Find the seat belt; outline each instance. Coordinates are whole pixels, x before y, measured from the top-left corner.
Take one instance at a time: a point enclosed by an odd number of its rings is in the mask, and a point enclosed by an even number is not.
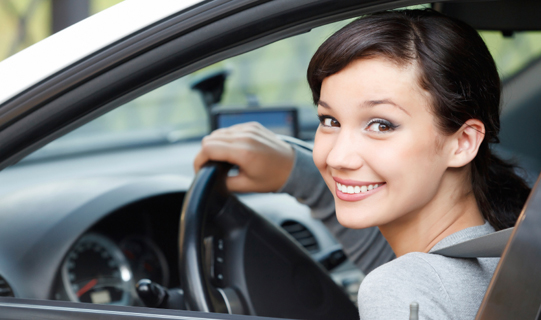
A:
[[[437,254],[449,257],[458,258],[492,258],[501,257],[502,254],[514,229],[514,227],[502,230],[486,235],[459,243],[431,252],[431,254]],[[419,305],[414,301],[410,306],[410,319],[418,320]]]
[[[472,239],[456,244],[431,252],[433,254],[439,254],[445,256],[459,258],[480,258],[501,257],[501,256],[514,229],[514,227],[502,230],[473,239]]]

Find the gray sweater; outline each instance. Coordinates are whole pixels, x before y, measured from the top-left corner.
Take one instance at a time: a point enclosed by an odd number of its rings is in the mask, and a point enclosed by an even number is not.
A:
[[[366,276],[361,285],[358,297],[359,310],[361,319],[408,319],[410,303],[415,302],[419,303],[419,319],[454,319],[461,320],[474,319],[500,258],[490,258],[468,259],[451,258],[429,253],[413,252],[400,257],[379,267]],[[445,238],[436,244],[431,251],[437,250],[448,246],[494,232],[493,228],[487,222],[483,225],[464,229]]]
[[[295,147],[296,155],[295,164],[288,180],[279,192],[287,192],[310,207],[314,218],[322,220],[342,245],[349,258],[367,275],[361,285],[358,296],[359,308],[361,320],[381,319],[408,319],[410,302],[419,302],[419,319],[474,319],[499,260],[499,258],[465,259],[451,258],[429,253],[416,252],[407,254],[396,259],[391,249],[377,228],[373,228],[357,230],[345,228],[339,224],[335,216],[333,198],[314,164],[310,153]],[[431,251],[437,250],[464,241],[494,232],[489,223],[485,225],[464,229],[445,238],[436,244]]]

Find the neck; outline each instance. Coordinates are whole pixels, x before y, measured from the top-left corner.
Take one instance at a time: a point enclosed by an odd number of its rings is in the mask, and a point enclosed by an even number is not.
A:
[[[435,197],[427,204],[414,212],[411,212],[400,219],[395,220],[388,224],[379,226],[380,231],[387,240],[397,257],[412,252],[429,252],[433,246],[446,237],[454,233],[467,228],[484,224],[484,219],[477,205],[473,192],[464,193],[460,191],[465,189],[457,186],[461,185],[454,183],[445,179]],[[463,179],[446,179],[451,180],[466,181]]]

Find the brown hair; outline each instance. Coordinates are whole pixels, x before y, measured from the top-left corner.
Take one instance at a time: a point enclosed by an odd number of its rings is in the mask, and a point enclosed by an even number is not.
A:
[[[354,60],[382,55],[400,64],[414,62],[418,64],[420,71],[419,84],[432,96],[432,108],[437,120],[437,124],[443,134],[453,134],[468,120],[473,118],[482,121],[485,126],[486,133],[477,155],[471,163],[471,177],[472,189],[479,208],[484,217],[497,230],[514,226],[530,190],[525,181],[514,172],[514,166],[500,159],[492,153],[489,144],[499,142],[498,135],[500,128],[500,102],[501,84],[494,61],[484,42],[475,29],[463,22],[443,15],[433,10],[402,10],[376,13],[352,22],[334,34],[322,44],[314,55],[309,65],[307,75],[314,103],[318,104],[323,79],[340,71]]]

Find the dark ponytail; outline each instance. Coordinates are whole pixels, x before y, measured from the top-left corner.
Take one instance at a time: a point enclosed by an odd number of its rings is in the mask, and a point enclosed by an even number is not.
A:
[[[482,121],[485,126],[486,133],[477,155],[471,163],[471,177],[472,189],[479,208],[485,219],[497,230],[513,227],[530,191],[526,183],[515,172],[515,167],[492,154],[489,144],[499,143],[498,135],[500,128],[500,106],[501,84],[494,61],[482,39],[472,27],[458,20],[447,17],[432,10],[403,10],[377,13],[352,22],[337,32],[324,42],[313,56],[308,69],[308,81],[312,92],[314,103],[318,103],[323,79],[342,70],[353,60],[378,56],[384,56],[400,64],[414,62],[418,64],[420,71],[420,85],[431,94],[433,111],[436,116],[440,130],[445,134],[451,134],[459,130],[466,121],[473,118]]]
[[[530,189],[521,177],[516,174],[514,165],[503,160],[491,153],[487,145],[483,150],[480,149],[477,156],[472,163],[472,184],[473,190],[478,206],[486,220],[497,230],[508,228],[514,226],[525,202],[530,192]]]

